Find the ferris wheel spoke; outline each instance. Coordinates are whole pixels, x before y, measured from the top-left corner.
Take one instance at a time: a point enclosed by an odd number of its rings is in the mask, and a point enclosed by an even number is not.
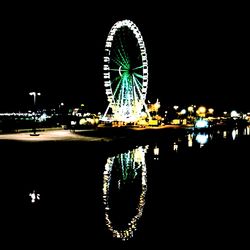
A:
[[[110,69],[110,71],[119,71],[117,72],[121,71],[119,72],[124,72],[128,70],[121,69],[119,68],[117,69]],[[121,67],[121,66],[120,65],[120,67]]]
[[[141,97],[141,93],[140,89],[141,91],[140,82],[136,81],[135,80],[134,85],[135,90],[134,90],[138,98],[137,101],[139,99],[140,101]]]
[[[127,65],[123,64],[123,62],[118,59],[112,59],[113,62],[120,67],[121,66],[125,68],[127,67],[125,66]]]
[[[126,89],[123,81],[122,83],[121,92],[120,90],[121,93],[120,100],[123,104],[125,99]]]
[[[119,69],[109,69],[111,73],[111,71],[117,71],[119,74],[118,78],[123,77],[123,73],[121,72],[126,72],[127,70],[126,69],[122,69],[122,66],[120,66]]]
[[[134,72],[133,74],[137,77],[143,79],[143,76],[139,74]]]
[[[120,79],[116,87],[114,92],[114,96],[115,96],[121,84],[122,80],[123,79]]]
[[[141,82],[133,75],[133,81],[138,84],[141,89],[143,86]]]
[[[118,50],[118,52],[122,61],[124,62],[122,63],[128,67],[129,65],[129,61],[127,56],[122,54],[120,50]]]
[[[134,82],[135,84],[133,85],[135,85],[140,97],[141,100],[142,98],[142,90],[141,92],[142,89],[140,85],[140,83],[136,78]]]
[[[128,86],[128,81],[127,77],[125,77],[123,78],[122,91],[123,89],[122,94],[122,103],[124,107],[126,107],[128,102],[129,102],[129,98],[128,97],[129,93]]]
[[[137,103],[134,104],[137,105],[140,100],[140,96],[138,95],[136,90],[136,86],[134,84],[133,89],[134,100],[137,100]]]
[[[143,65],[136,67],[131,70],[135,70],[140,69],[144,67]]]
[[[129,57],[124,48],[123,41],[122,43],[121,37],[119,37],[119,41],[121,46],[122,52],[124,56],[124,59],[127,65],[129,65]]]
[[[129,66],[129,58],[124,48],[124,46],[120,36],[119,37],[119,41],[120,47],[118,47],[118,48],[114,50],[114,54],[115,54],[118,59],[119,57],[119,61],[122,61],[123,63],[123,65],[125,65]]]
[[[118,75],[113,81],[112,79],[110,86],[111,84],[111,88],[113,85],[113,89],[115,86],[115,90],[116,92],[116,88],[119,87],[121,79],[120,75],[119,77]]]
[[[118,66],[123,65],[121,66],[126,67],[127,65],[126,61],[124,59],[120,53],[119,54],[119,49],[117,52],[115,49],[114,54],[114,58],[112,59]]]
[[[138,92],[140,96],[140,100],[142,100],[143,104],[144,107],[147,114],[149,118],[151,117],[146,104],[145,101],[145,99],[143,95],[144,95],[141,90],[136,83],[135,85],[137,88]]]

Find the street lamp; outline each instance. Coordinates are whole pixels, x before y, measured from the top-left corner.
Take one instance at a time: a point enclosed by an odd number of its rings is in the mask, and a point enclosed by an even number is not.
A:
[[[35,117],[36,115],[36,97],[41,95],[41,93],[39,92],[31,92],[28,94],[34,97],[34,107]],[[29,134],[32,136],[36,135],[37,136],[40,134],[36,134],[36,116],[34,119],[34,125],[33,134]]]
[[[39,96],[42,94],[39,92],[31,92],[28,94],[32,96],[33,94],[34,98],[34,108],[36,105],[36,98],[37,94]]]

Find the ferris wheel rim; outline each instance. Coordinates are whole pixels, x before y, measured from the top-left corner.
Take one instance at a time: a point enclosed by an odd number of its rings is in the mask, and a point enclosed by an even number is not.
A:
[[[142,78],[141,97],[142,101],[145,101],[147,92],[148,84],[148,63],[146,49],[145,44],[140,31],[134,22],[130,20],[126,19],[125,19],[121,21],[117,21],[111,28],[107,37],[105,45],[105,53],[106,53],[104,57],[104,84],[105,90],[107,97],[108,101],[112,106],[112,102],[114,102],[114,90],[113,90],[111,85],[112,83],[110,75],[110,65],[111,57],[110,55],[113,43],[114,38],[119,30],[123,27],[127,27],[133,34],[136,39],[137,43],[137,45],[139,45],[140,52],[140,56],[142,63]],[[121,69],[121,65],[118,70],[120,76],[122,76]]]

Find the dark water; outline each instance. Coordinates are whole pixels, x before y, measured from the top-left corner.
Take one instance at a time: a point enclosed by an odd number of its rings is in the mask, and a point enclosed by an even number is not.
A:
[[[207,247],[240,246],[247,242],[249,219],[249,159],[250,131],[249,127],[240,130],[216,131],[210,134],[194,132],[178,135],[164,135],[136,145],[111,148],[107,146],[77,142],[52,142],[32,143],[0,141],[2,156],[1,173],[3,188],[2,203],[4,232],[13,239],[9,242],[32,247],[41,246],[71,247],[70,249],[89,246],[115,247],[119,249],[137,246],[145,247],[149,243],[173,249],[184,247],[200,248]]]

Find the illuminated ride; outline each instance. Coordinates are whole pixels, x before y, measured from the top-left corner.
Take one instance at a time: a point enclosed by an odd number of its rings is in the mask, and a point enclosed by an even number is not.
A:
[[[148,87],[148,63],[146,49],[141,33],[135,24],[129,20],[123,20],[115,23],[112,27],[108,35],[105,46],[104,59],[104,64],[103,68],[104,72],[104,84],[105,90],[109,104],[102,119],[103,121],[107,120],[118,121],[128,123],[137,121],[143,117],[150,117],[145,101]],[[107,113],[111,111],[111,114]]]
[[[108,229],[112,234],[115,239],[128,240],[132,238],[137,228],[138,221],[142,215],[145,203],[145,199],[147,188],[147,172],[145,159],[145,155],[147,148],[142,146],[137,148],[113,157],[108,157],[103,174],[103,200],[105,211],[105,223]],[[130,210],[133,205],[131,206],[134,192],[127,192],[133,184],[137,184],[137,192],[134,210],[128,215],[124,215],[121,210],[116,211],[115,201],[112,199],[117,192],[120,199],[121,199],[122,194],[126,193],[129,194],[129,201],[121,204],[122,208],[128,206]],[[119,219],[123,218],[123,223],[119,222],[113,218],[115,218],[114,214],[119,214]],[[118,201],[121,203],[121,200]]]

